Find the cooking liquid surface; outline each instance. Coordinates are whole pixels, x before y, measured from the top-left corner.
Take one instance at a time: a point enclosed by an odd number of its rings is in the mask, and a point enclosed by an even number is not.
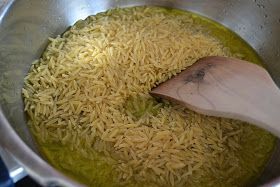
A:
[[[37,137],[38,146],[45,157],[53,166],[69,176],[83,183],[93,186],[119,186],[120,184],[114,182],[114,178],[117,178],[117,173],[112,167],[117,161],[104,156],[104,155],[93,150],[90,153],[90,157],[84,155],[80,152],[73,150],[70,146],[57,143],[42,142],[40,138]],[[275,144],[275,137],[268,133],[256,127],[252,127],[247,124],[240,123],[239,125],[246,125],[245,130],[249,132],[243,136],[244,140],[240,140],[242,146],[238,152],[238,156],[242,161],[241,166],[247,169],[247,173],[242,173],[242,176],[238,174],[232,173],[232,181],[224,181],[224,179],[213,179],[211,175],[203,179],[198,179],[195,186],[223,186],[223,184],[227,184],[227,186],[242,186],[251,182],[259,175],[271,154]],[[209,32],[208,34],[215,37],[219,41],[234,54],[238,57],[252,62],[257,64],[261,64],[261,60],[254,50],[244,41],[231,31],[219,24],[199,15],[189,12],[172,9],[154,8],[159,10],[166,14],[180,15],[184,14],[192,17],[194,22],[206,28]],[[134,109],[128,106],[128,108],[134,112],[136,116],[141,117],[143,111],[133,111]],[[136,186],[133,180],[125,184],[125,186]],[[136,185],[140,186],[144,185],[151,186],[156,186],[156,184],[144,183]],[[117,9],[115,10],[111,10],[111,14],[120,11]],[[83,20],[76,23],[82,25],[84,25]],[[136,102],[132,99],[127,102],[130,103]],[[251,155],[255,155],[253,161]],[[219,118],[214,118],[212,119],[219,120]]]

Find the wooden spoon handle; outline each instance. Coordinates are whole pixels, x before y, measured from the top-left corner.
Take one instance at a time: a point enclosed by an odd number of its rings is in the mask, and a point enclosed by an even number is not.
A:
[[[266,129],[280,137],[280,92],[279,90],[266,70],[260,66],[244,61],[236,59],[223,57],[206,57],[201,59],[191,66],[173,78],[161,84],[150,92],[152,95],[175,101],[182,104],[191,109],[197,112],[212,116],[216,116],[242,120],[259,126]]]

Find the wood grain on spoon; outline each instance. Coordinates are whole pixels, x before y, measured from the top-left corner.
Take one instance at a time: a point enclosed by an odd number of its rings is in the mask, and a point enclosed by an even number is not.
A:
[[[177,102],[195,111],[206,115],[223,117],[242,120],[259,126],[266,129],[280,137],[280,93],[278,88],[275,84],[267,71],[263,68],[257,65],[245,61],[232,58],[222,57],[206,57],[199,60],[194,64],[174,77],[155,88],[151,91],[151,95]]]

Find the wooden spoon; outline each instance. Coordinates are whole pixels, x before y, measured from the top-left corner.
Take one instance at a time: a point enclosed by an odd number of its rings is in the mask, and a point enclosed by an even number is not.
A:
[[[206,115],[223,117],[241,120],[257,125],[268,130],[279,137],[280,137],[280,92],[267,71],[263,68],[257,65],[245,61],[232,58],[222,57],[206,57],[197,61],[197,62],[169,80],[159,85],[150,92],[151,95],[177,102],[199,113],[206,114]]]

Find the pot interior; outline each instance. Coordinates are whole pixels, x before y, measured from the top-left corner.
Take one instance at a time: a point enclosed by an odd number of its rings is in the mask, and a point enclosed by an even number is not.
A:
[[[184,1],[176,0],[155,0],[151,1],[141,0],[135,0],[131,1],[123,0],[106,0],[108,1],[90,0],[70,1],[66,0],[54,1],[56,0],[44,1],[31,0],[25,1],[20,0],[18,1],[6,1],[2,2],[2,10],[0,2],[0,34],[0,104],[3,114],[22,140],[34,151],[38,153],[27,126],[26,121],[26,117],[23,110],[23,104],[21,94],[21,89],[23,85],[23,79],[27,73],[33,60],[38,59],[46,46],[48,37],[53,37],[64,32],[67,28],[78,20],[114,7],[123,7],[143,5],[155,5],[175,8],[192,11],[205,16],[222,24],[234,31],[252,46],[264,61],[265,66],[271,74],[278,86],[280,86],[280,64],[279,60],[280,52],[280,17],[278,13],[278,7],[280,7],[280,1],[275,0],[271,1],[254,1],[214,0],[209,3],[202,0],[188,0]],[[258,184],[262,184],[276,177],[280,172],[280,147],[279,143],[271,159],[262,175],[258,180]]]

